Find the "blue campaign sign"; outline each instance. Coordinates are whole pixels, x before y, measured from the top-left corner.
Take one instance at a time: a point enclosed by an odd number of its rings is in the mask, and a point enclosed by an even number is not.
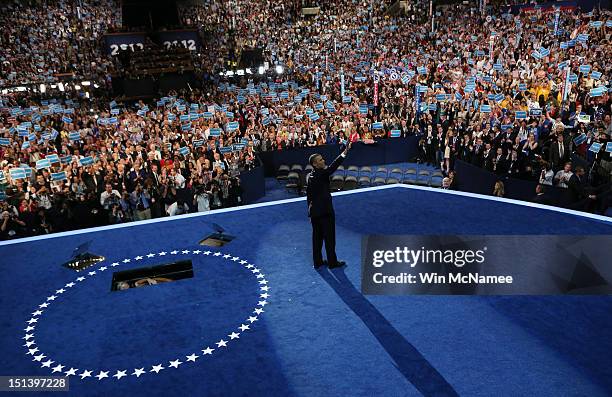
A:
[[[55,163],[59,163],[60,161],[59,156],[56,154],[51,154],[46,157],[50,162],[51,164]]]
[[[54,181],[58,181],[67,180],[66,172],[64,171],[56,173],[51,173],[51,180]]]
[[[522,119],[526,119],[527,117],[527,113],[524,111],[517,111],[515,114],[515,118],[519,120]]]
[[[602,146],[602,144],[600,143],[594,142],[590,147],[588,150],[592,152],[597,153],[601,150]]]
[[[582,133],[582,134],[574,138],[574,142],[576,145],[580,145],[586,141],[587,139],[587,137],[585,133]]]
[[[612,142],[607,142],[606,147],[606,152],[612,153]]]
[[[107,34],[104,36],[106,49],[107,53],[114,56],[118,55],[122,51],[130,50],[131,51],[140,50],[144,49],[145,37],[146,36],[144,32],[140,33],[119,33]]]
[[[83,157],[80,161],[81,165],[84,166],[91,165],[94,163],[94,159],[90,156],[86,156],[88,157]]]

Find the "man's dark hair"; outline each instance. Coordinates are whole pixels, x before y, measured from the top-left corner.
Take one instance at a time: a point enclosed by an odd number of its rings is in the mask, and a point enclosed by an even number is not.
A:
[[[309,158],[309,164],[312,166],[314,166],[314,160],[318,157],[316,156],[320,156],[320,154],[316,153],[314,154],[312,154]]]

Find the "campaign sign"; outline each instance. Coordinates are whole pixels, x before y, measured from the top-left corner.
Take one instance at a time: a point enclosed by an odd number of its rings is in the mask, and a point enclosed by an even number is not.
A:
[[[591,235],[586,238],[580,236],[546,235],[371,235],[362,237],[362,269],[361,286],[363,294],[388,295],[603,295],[612,294],[612,269],[609,265],[609,259],[612,254],[612,235]]]
[[[106,49],[107,53],[114,56],[118,55],[120,51],[124,51],[128,50],[132,51],[144,49],[145,37],[145,33],[114,33],[104,35]]]

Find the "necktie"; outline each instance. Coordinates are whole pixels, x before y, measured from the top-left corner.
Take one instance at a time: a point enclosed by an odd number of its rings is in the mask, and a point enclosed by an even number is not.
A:
[[[560,159],[562,159],[563,158],[564,150],[563,144],[560,144],[559,147],[559,151]]]

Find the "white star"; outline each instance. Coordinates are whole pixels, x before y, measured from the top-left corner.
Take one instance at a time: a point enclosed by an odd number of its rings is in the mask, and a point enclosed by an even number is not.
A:
[[[230,338],[231,339],[238,339],[239,337],[239,333],[232,332],[232,333],[228,335]]]
[[[247,320],[251,322],[252,324],[253,322],[258,320],[257,317],[250,316]]]
[[[50,369],[51,364],[55,362],[51,360],[48,360],[44,362],[43,363],[41,367],[49,367]]]
[[[237,259],[241,259],[238,257],[233,257],[231,260],[235,262],[239,260]]]
[[[65,292],[65,289],[61,288],[63,289],[59,289],[55,291],[57,292],[54,293],[58,294],[61,294]]]
[[[205,255],[210,255],[211,253],[211,251],[206,251],[202,253]]]
[[[265,294],[260,294],[260,297],[266,299],[270,296],[268,293],[263,293]]]
[[[260,308],[256,308],[254,311],[254,313],[258,314],[258,315],[264,312],[264,310]]]
[[[75,369],[71,367],[69,370],[64,372],[65,374],[65,376],[73,376],[77,374],[75,373],[79,370],[77,369]]]
[[[31,346],[35,344],[35,341],[33,340],[31,341],[26,342],[26,344],[22,345],[29,348]]]
[[[198,250],[194,250],[193,252],[192,250],[192,253],[197,254],[201,253],[203,251]]]
[[[96,271],[91,271],[87,273],[91,276],[96,275]]]
[[[115,262],[111,264],[111,267],[114,267],[119,266],[119,263],[117,262]]]
[[[108,269],[108,267],[104,266],[103,266],[98,269],[98,270],[102,272]]]
[[[36,323],[38,319],[36,318],[32,318],[28,320],[27,323],[29,324]]]
[[[186,356],[188,362],[190,361],[195,362],[198,357],[199,359],[199,356],[194,354],[193,352],[192,355]]]
[[[174,250],[169,253],[173,255],[179,254],[177,253],[180,251],[175,250]]]
[[[85,370],[78,376],[80,376],[82,380],[83,379],[87,377],[91,377],[92,371]]]
[[[108,378],[108,375],[109,371],[100,371],[98,375],[94,376],[100,380],[104,378]]]
[[[219,256],[222,254],[220,252],[216,252],[212,255],[215,256]]]
[[[222,339],[220,341],[216,343],[217,345],[217,347],[225,347],[227,346],[227,342]]]
[[[125,370],[121,371],[118,370],[115,375],[112,376],[118,379],[122,379],[120,378],[123,377],[127,376]]]
[[[52,301],[56,299],[58,297],[54,295],[47,297],[47,301]]]
[[[131,259],[125,258],[127,259],[125,259],[121,262],[126,263],[132,262],[131,261]]]
[[[243,260],[242,259],[239,263],[243,265],[247,263],[247,261]]]
[[[162,252],[158,253],[159,256],[163,256],[166,255],[166,252]]]
[[[155,254],[151,253],[150,253],[146,255],[148,257],[146,258],[151,258],[155,256]]]
[[[260,280],[259,283],[260,284],[267,284],[267,282],[264,278],[264,280]]]
[[[40,305],[39,304],[39,308],[45,308],[49,306],[49,303],[45,303],[47,302],[44,303]]]
[[[268,291],[269,289],[269,287],[267,286],[263,286],[265,287],[260,287],[260,290],[264,291]]]
[[[182,254],[187,254],[191,251],[187,250],[184,250],[183,249]]]
[[[144,368],[139,368],[141,369],[135,369],[134,372],[130,375],[135,375],[137,378],[146,372],[145,370],[144,372]]]
[[[152,366],[152,369],[148,372],[152,372],[159,373],[159,371],[163,370],[164,368],[161,364],[160,365]]]
[[[254,268],[254,265],[250,264],[247,264],[245,267],[249,269]]]
[[[177,359],[178,360],[170,361],[169,362],[170,364],[169,365],[170,367],[179,368],[177,367],[183,363]]]
[[[71,283],[67,283],[65,286],[66,288],[70,288],[74,286],[76,284],[73,282],[69,282]]]
[[[231,257],[232,256],[227,254],[222,256],[224,257],[222,258],[227,259]]]
[[[258,304],[258,306],[262,306],[263,307],[267,304],[269,303],[265,300],[261,301],[259,301]]]
[[[260,271],[260,269],[256,268],[255,268],[251,270],[253,274],[254,273],[259,273]]]
[[[76,280],[80,282],[84,281],[86,278],[82,276],[80,278],[79,276]]]
[[[250,326],[249,325],[241,324],[241,326],[239,327],[241,331],[249,330],[250,328]]]
[[[39,310],[38,310],[34,312],[31,314],[34,316],[36,316],[40,315],[44,312]]]
[[[206,355],[212,355],[212,352],[216,349],[210,349],[212,348],[208,347],[207,348],[202,350],[203,354]]]
[[[31,355],[32,355],[37,352],[39,351],[38,347],[37,347],[33,349],[29,349],[28,353],[26,354]]]
[[[260,279],[265,277],[266,276],[260,273],[259,272],[256,276],[257,279]]]
[[[59,364],[57,366],[52,368],[52,373],[58,372],[62,372],[62,371],[64,367],[63,365]]]
[[[29,339],[34,337],[34,334],[27,334],[21,339],[25,339],[27,341]]]
[[[42,359],[46,357],[44,354],[40,354],[40,355],[35,356],[33,360],[33,361],[37,361],[38,362],[42,361]]]
[[[133,259],[138,260],[142,260],[143,258],[143,256],[137,256]]]

